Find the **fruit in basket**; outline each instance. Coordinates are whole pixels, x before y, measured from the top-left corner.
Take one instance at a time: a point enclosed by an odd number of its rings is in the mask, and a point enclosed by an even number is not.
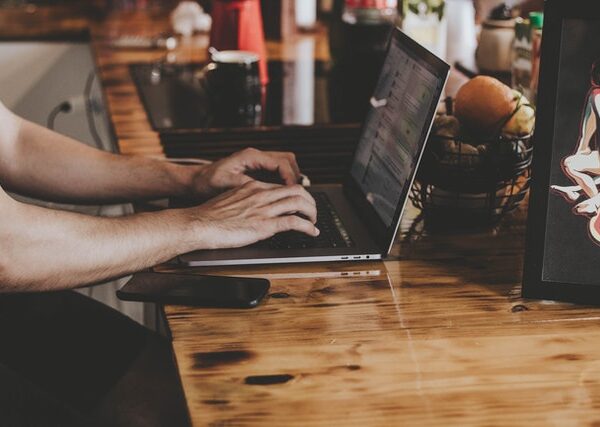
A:
[[[454,100],[454,106],[447,100],[446,105],[451,115],[441,114],[437,116],[432,129],[432,135],[418,177],[417,189],[411,197],[416,200],[415,204],[423,209],[425,216],[433,217],[439,214],[446,220],[449,214],[457,218],[467,218],[463,224],[494,223],[520,203],[523,198],[529,182],[529,166],[531,158],[530,136],[534,126],[535,110],[524,96],[491,77],[477,77],[462,87]]]
[[[443,114],[438,114],[435,118],[432,130],[432,134],[448,138],[457,138],[460,134],[460,123],[456,117],[454,116]]]
[[[443,164],[448,164],[456,166],[461,166],[472,167],[478,165],[480,161],[480,157],[478,149],[470,144],[458,142],[451,140],[443,140],[442,145],[445,155],[440,162]]]
[[[494,78],[486,76],[477,76],[462,86],[457,93],[455,101],[455,115],[463,126],[476,137],[488,137],[497,135],[504,123],[513,114],[518,104],[512,89]]]
[[[516,105],[512,115],[508,121],[502,128],[502,135],[510,137],[530,135],[533,130],[535,122],[535,109],[524,95],[513,89],[513,93],[516,100]]]
[[[461,132],[460,121],[454,116],[440,114],[435,117],[432,131],[435,136],[433,139],[436,145],[435,149],[439,152],[439,157],[442,164],[457,166],[473,166],[479,162],[479,152],[475,147],[459,140]]]

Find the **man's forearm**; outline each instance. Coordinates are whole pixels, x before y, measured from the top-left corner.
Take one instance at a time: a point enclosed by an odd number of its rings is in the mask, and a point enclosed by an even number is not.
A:
[[[7,190],[47,200],[71,203],[109,203],[175,196],[186,196],[191,192],[192,178],[200,167],[182,166],[148,158],[116,155],[95,149],[39,126],[11,115],[16,124],[17,130],[12,143],[4,142],[0,148],[0,181]]]
[[[118,218],[98,218],[62,211],[57,211],[17,202],[0,189],[0,291],[26,291],[63,289],[102,281],[144,269],[168,260],[179,254],[198,249],[215,249],[243,247],[285,231],[297,231],[315,237],[320,233],[316,226],[316,202],[302,186],[286,186],[250,181],[240,187],[228,191],[201,205],[187,209],[163,211]]]
[[[202,236],[198,224],[185,210],[174,210],[116,218],[100,218],[53,210],[12,202],[1,205],[0,244],[0,291],[31,291],[63,289],[102,281],[144,269],[168,260],[180,253],[194,249],[201,245]]]

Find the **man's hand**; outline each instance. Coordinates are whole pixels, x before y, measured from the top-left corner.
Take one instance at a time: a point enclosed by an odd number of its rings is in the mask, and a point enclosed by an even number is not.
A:
[[[223,194],[198,207],[186,209],[199,226],[199,237],[203,248],[210,249],[242,247],[270,237],[277,233],[292,230],[302,232],[312,236],[318,236],[319,230],[315,227],[316,217],[316,207],[315,202],[311,195],[300,185],[286,186],[250,181],[240,187]]]
[[[298,183],[300,176],[300,171],[297,163],[294,154],[286,152],[263,152],[253,148],[249,148],[203,167],[197,172],[192,181],[192,192],[206,198],[211,197],[233,188],[241,186],[254,180],[247,173],[253,171],[265,170],[279,174],[283,183],[290,186]]]

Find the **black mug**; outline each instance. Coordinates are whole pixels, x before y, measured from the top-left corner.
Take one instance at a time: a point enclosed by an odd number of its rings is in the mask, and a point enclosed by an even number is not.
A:
[[[212,62],[199,71],[197,77],[209,96],[212,126],[255,126],[260,125],[262,117],[262,89],[259,72],[259,56],[252,52],[232,50],[226,51],[213,51],[211,53]]]

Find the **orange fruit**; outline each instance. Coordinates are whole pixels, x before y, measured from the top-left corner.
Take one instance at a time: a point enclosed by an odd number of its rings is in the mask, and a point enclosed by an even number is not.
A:
[[[493,136],[498,134],[505,121],[510,117],[516,106],[516,101],[515,96],[511,88],[494,78],[486,76],[477,76],[462,86],[459,90],[455,99],[455,114],[463,126],[467,128],[474,136]]]

